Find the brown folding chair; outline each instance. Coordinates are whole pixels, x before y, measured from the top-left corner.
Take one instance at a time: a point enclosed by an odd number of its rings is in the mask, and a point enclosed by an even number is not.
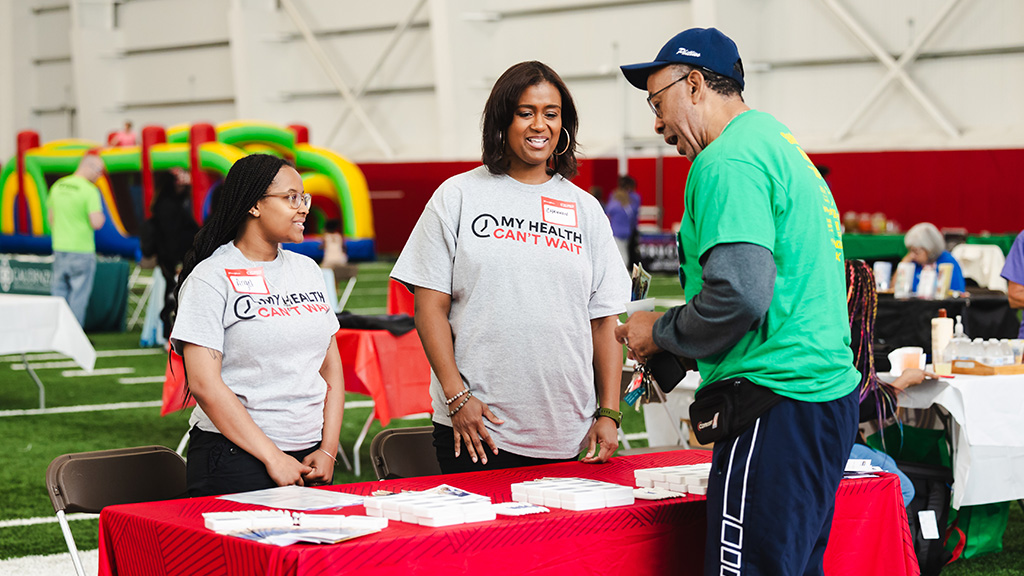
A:
[[[371,463],[379,480],[424,476],[439,475],[441,471],[436,456],[436,451],[433,445],[432,426],[385,429],[373,438],[370,448]]]
[[[47,489],[77,573],[84,576],[84,570],[65,514],[74,512],[97,513],[105,506],[111,505],[174,499],[186,496],[186,468],[184,460],[172,450],[162,446],[139,447],[67,454],[56,457],[47,468],[46,477]]]

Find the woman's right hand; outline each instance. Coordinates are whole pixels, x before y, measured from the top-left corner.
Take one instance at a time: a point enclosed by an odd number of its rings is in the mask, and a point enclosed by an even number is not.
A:
[[[265,463],[267,471],[271,478],[278,486],[296,485],[303,486],[303,476],[313,472],[313,468],[302,463],[282,451],[278,451],[269,461]]]
[[[480,460],[483,464],[487,464],[487,456],[483,444],[487,445],[496,456],[498,449],[485,426],[483,419],[487,418],[492,424],[501,425],[504,421],[496,417],[485,403],[474,396],[469,398],[464,405],[451,419],[454,435],[455,457],[459,457],[463,443],[474,463]]]

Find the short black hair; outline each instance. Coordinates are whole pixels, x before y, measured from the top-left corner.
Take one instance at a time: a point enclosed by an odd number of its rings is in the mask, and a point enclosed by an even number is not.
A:
[[[554,153],[549,162],[548,174],[558,173],[568,180],[577,174],[576,137],[578,126],[578,116],[571,94],[560,76],[548,66],[538,61],[527,61],[514,65],[504,72],[495,83],[485,105],[483,117],[482,142],[482,161],[492,174],[506,174],[510,166],[510,160],[505,157],[505,144],[506,130],[511,124],[521,96],[528,87],[547,82],[551,84],[559,91],[561,99],[561,119],[564,132],[559,134]],[[569,141],[565,142],[565,132],[568,133]]]
[[[701,73],[708,87],[713,91],[722,96],[736,96],[743,100],[742,95],[743,89],[735,79],[714,72],[705,68],[693,66],[686,64],[671,64],[681,70],[683,75],[688,75],[691,71],[696,70]],[[743,68],[741,60],[737,60],[734,66],[738,71],[741,76],[743,76]]]

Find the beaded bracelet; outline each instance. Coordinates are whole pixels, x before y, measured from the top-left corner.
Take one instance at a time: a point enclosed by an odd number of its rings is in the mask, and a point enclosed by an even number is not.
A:
[[[469,400],[473,396],[472,393],[467,391],[466,397],[456,408],[448,413],[449,418],[455,415]]]
[[[450,406],[453,402],[468,392],[469,390],[468,388],[464,388],[463,390],[451,398],[445,400],[446,406]]]

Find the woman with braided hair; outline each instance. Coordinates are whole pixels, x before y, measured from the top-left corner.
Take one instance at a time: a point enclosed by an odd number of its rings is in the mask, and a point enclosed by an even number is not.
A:
[[[884,382],[879,378],[874,365],[873,337],[877,308],[877,294],[872,269],[863,260],[846,260],[846,267],[851,343],[855,366],[861,374],[860,389],[860,422],[876,420],[879,429],[883,429],[885,421],[896,415],[898,393],[908,387],[922,383],[927,378],[937,378],[936,374],[918,369],[906,369],[891,383]],[[899,476],[905,505],[909,505],[915,493],[913,485],[908,477],[898,469],[894,460],[886,454],[868,447],[864,442],[863,436],[859,435],[851,451],[850,458],[871,460],[871,463]]]
[[[190,497],[247,491],[286,485],[313,485],[331,483],[338,446],[344,400],[342,368],[334,335],[339,326],[328,300],[322,273],[313,259],[279,248],[281,242],[301,242],[310,203],[297,170],[278,157],[255,154],[236,161],[222,186],[220,205],[197,234],[180,273],[171,344],[183,357],[188,390],[198,403],[191,416],[187,478]]]

